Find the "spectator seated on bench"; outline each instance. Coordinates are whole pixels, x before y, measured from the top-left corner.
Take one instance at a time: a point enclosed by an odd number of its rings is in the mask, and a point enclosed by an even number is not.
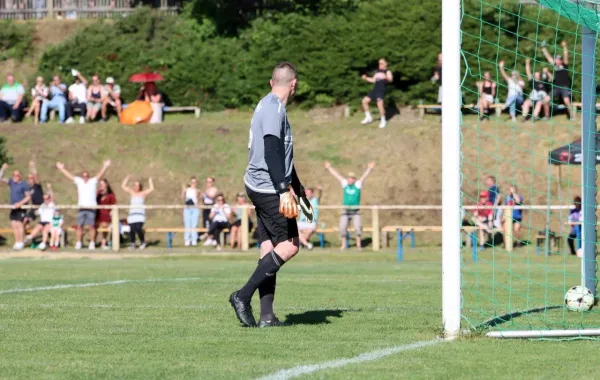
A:
[[[74,122],[73,116],[77,111],[80,115],[79,120],[79,124],[84,124],[87,113],[87,79],[76,70],[71,70],[75,76],[75,81],[68,89],[68,97],[69,101],[66,108],[66,124],[70,124]]]
[[[24,109],[26,108],[27,104],[25,97],[25,92],[23,86],[19,83],[15,81],[15,77],[10,73],[7,77],[7,82],[0,90],[0,122],[5,122],[10,119],[14,122],[21,122],[24,116]]]

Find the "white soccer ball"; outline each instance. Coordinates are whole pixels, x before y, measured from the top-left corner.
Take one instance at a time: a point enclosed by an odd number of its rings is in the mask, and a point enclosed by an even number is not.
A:
[[[591,310],[594,304],[594,296],[592,292],[587,288],[583,286],[574,286],[568,290],[565,296],[565,304],[568,310],[580,312],[587,311]]]

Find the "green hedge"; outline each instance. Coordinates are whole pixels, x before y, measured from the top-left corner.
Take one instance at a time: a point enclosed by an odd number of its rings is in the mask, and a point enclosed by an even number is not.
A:
[[[437,95],[436,86],[429,82],[441,45],[441,9],[439,1],[408,0],[372,0],[358,3],[356,10],[340,14],[283,13],[255,19],[249,27],[232,37],[220,34],[215,21],[205,17],[199,23],[186,12],[180,16],[165,16],[143,9],[115,22],[100,22],[87,27],[72,38],[46,52],[39,69],[47,77],[58,71],[66,75],[73,66],[86,74],[97,73],[103,77],[114,76],[122,85],[126,99],[132,99],[138,91],[135,85],[125,83],[130,74],[143,70],[161,71],[166,79],[160,86],[176,105],[201,105],[207,109],[235,108],[252,106],[269,90],[268,83],[273,65],[282,60],[292,61],[299,67],[300,85],[295,101],[303,106],[328,105],[344,103],[357,104],[372,86],[361,80],[359,75],[375,71],[378,57],[387,57],[395,78],[389,90],[389,99],[399,104],[416,104],[419,100],[434,101]],[[495,68],[498,59],[505,59],[508,69],[516,68],[523,72],[525,57],[544,60],[536,43],[546,40],[551,47],[565,38],[574,48],[577,28],[572,23],[538,7],[524,7],[512,2],[496,0],[464,0],[463,51],[468,67],[465,83],[469,86],[487,69],[497,75]],[[467,88],[465,95],[467,102],[475,96]]]
[[[0,61],[11,59],[21,60],[30,53],[33,45],[34,28],[34,24],[30,23],[19,23],[11,21],[0,21]]]

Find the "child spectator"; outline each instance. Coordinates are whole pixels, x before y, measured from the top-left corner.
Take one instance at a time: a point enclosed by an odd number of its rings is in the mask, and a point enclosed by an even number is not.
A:
[[[133,188],[128,187],[128,183],[130,176],[128,175],[122,183],[121,188],[131,196],[129,213],[127,218],[127,222],[130,227],[131,244],[130,248],[135,250],[136,234],[140,241],[139,249],[143,250],[146,246],[143,226],[145,222],[145,208],[143,207],[145,203],[145,199],[150,193],[154,191],[154,185],[151,177],[148,180],[149,184],[149,188],[146,190],[143,189],[143,184],[139,181],[135,181]]]
[[[487,241],[485,233],[491,233],[493,226],[493,215],[492,202],[489,201],[489,197],[490,195],[488,191],[481,191],[477,207],[474,213],[475,221],[479,229],[479,241],[480,247],[484,247]]]
[[[480,121],[489,116],[491,106],[494,104],[496,93],[496,83],[491,80],[491,75],[489,71],[484,72],[484,77],[483,81],[477,82],[477,85],[479,93],[479,99]]]
[[[577,251],[575,247],[575,241],[578,235],[581,239],[581,233],[580,235],[581,227],[581,222],[582,218],[581,205],[582,200],[580,196],[576,196],[574,199],[574,205],[570,212],[568,219],[568,224],[572,226],[567,240],[570,250],[571,255],[576,255]]]
[[[43,102],[41,110],[40,121],[45,124],[48,120],[48,111],[51,109],[58,110],[59,116],[59,122],[61,123],[65,122],[66,111],[67,103],[67,93],[66,95],[67,88],[65,84],[61,83],[60,76],[56,75],[51,83],[49,91],[51,99]]]
[[[116,204],[117,202],[115,195],[108,181],[104,178],[98,182],[98,190],[96,202],[98,206],[111,206]],[[110,228],[112,222],[111,209],[109,208],[101,208],[97,210],[96,217],[96,228],[97,230],[101,229],[106,230]],[[107,245],[108,231],[101,231],[101,249],[106,250],[110,249]]]
[[[50,233],[50,250],[56,250],[60,245],[60,240],[62,233],[62,226],[64,221],[59,209],[55,209],[52,219]]]
[[[20,122],[23,118],[24,114],[23,111],[27,105],[24,88],[21,84],[15,81],[14,75],[10,74],[7,77],[7,82],[0,90],[0,122],[4,122],[10,119],[14,122]]]
[[[500,72],[506,82],[508,90],[507,98],[504,107],[504,109],[508,108],[511,119],[513,122],[517,122],[516,115],[517,108],[523,104],[523,90],[525,83],[521,78],[517,71],[512,71],[510,78],[506,73],[504,69],[504,61],[500,61],[499,66]]]
[[[34,124],[38,124],[39,119],[42,105],[43,102],[48,100],[49,92],[49,88],[45,85],[43,77],[39,76],[36,79],[36,85],[31,89],[32,103],[26,115],[26,117],[34,116]]]
[[[236,221],[231,225],[230,230],[230,237],[231,247],[233,250],[236,246],[241,247],[241,238],[242,230],[241,232],[242,214],[244,211],[243,207],[248,205],[246,196],[243,192],[237,193],[236,202],[237,207],[236,212]],[[251,208],[247,208],[248,218],[248,232],[252,231],[253,227],[253,223],[251,217],[255,211]]]
[[[437,59],[437,65],[434,71],[433,75],[431,79],[432,83],[436,83],[437,82],[439,84],[437,100],[438,104],[442,104],[442,53],[439,53]]]
[[[523,209],[513,208],[512,216],[513,220],[513,237],[517,240],[516,246],[518,247],[523,245],[520,239],[520,235],[522,219]],[[505,199],[505,205],[510,206],[523,206],[523,197],[518,194],[518,188],[515,184],[509,187],[509,193]],[[505,231],[506,235],[509,231]]]
[[[538,118],[543,108],[546,119],[550,117],[550,105],[551,98],[549,95],[549,84],[552,80],[552,76],[548,69],[544,67],[541,75],[539,71],[536,71],[532,76],[530,59],[526,58],[526,73],[531,85],[532,90],[528,99],[524,102],[522,110],[524,121],[528,120],[529,111],[533,106],[533,117],[534,119]]]
[[[298,224],[299,236],[300,243],[305,247],[312,251],[313,245],[310,241],[311,236],[316,231],[319,212],[319,207],[320,201],[322,194],[322,188],[319,186],[317,186],[317,196],[314,195],[314,190],[311,188],[306,188],[305,193],[307,198],[311,204],[313,209],[313,218],[312,222],[309,222],[304,214],[300,213]]]
[[[196,246],[198,241],[198,232],[197,232],[199,216],[198,201],[198,196],[197,181],[196,177],[190,177],[190,183],[187,187],[183,185],[183,199],[186,206],[183,211],[184,221],[184,226],[185,230],[184,235],[185,246]]]
[[[211,223],[208,234],[208,238],[204,244],[205,246],[216,245],[218,251],[221,251],[224,244],[224,242],[220,241],[220,235],[222,230],[230,227],[229,221],[231,216],[231,208],[225,201],[223,194],[218,194],[216,200],[216,204],[212,209],[210,215]]]
[[[38,247],[41,250],[45,250],[47,246],[46,244],[49,236],[51,232],[52,224],[55,208],[54,199],[50,184],[48,184],[48,191],[43,197],[44,202],[40,206],[38,210],[40,218],[39,222],[34,228],[31,234],[34,236],[41,231],[42,235],[42,241]]]
[[[73,69],[72,73],[75,77],[75,81],[70,87],[69,85],[68,94],[69,102],[66,110],[67,114],[67,118],[66,123],[69,124],[74,122],[73,116],[77,109],[80,114],[79,123],[84,125],[87,112],[87,80],[81,73]]]
[[[501,222],[502,210],[496,208],[502,203],[500,188],[496,185],[496,178],[493,176],[487,176],[485,180],[485,184],[488,188],[489,199],[490,203],[494,206],[493,213],[494,220],[493,222],[495,227],[500,228],[501,226]]]
[[[378,69],[373,77],[369,77],[365,74],[362,75],[362,79],[375,85],[372,90],[368,95],[363,98],[362,103],[365,114],[365,118],[361,122],[363,125],[371,123],[373,119],[369,109],[369,105],[371,101],[376,100],[378,110],[380,114],[380,121],[379,128],[385,128],[387,124],[385,113],[384,97],[385,95],[386,85],[393,82],[393,74],[388,68],[388,63],[385,58],[380,58],[378,62]]]

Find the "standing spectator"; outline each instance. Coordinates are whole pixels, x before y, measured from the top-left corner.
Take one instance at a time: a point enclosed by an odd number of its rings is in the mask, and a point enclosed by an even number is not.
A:
[[[325,162],[325,166],[334,177],[339,181],[342,186],[344,195],[343,198],[343,205],[348,206],[343,212],[340,218],[340,223],[339,230],[341,241],[341,250],[345,250],[347,243],[347,238],[348,226],[351,220],[354,226],[355,231],[357,248],[360,250],[362,246],[361,238],[362,234],[361,218],[359,209],[352,206],[360,206],[362,185],[372,170],[375,166],[375,162],[370,162],[362,177],[357,181],[354,173],[350,172],[345,180],[331,165],[329,162]]]
[[[184,211],[184,226],[185,230],[184,237],[185,246],[196,246],[198,241],[198,232],[197,232],[199,216],[198,201],[198,196],[197,181],[196,177],[190,177],[190,183],[187,187],[183,185],[183,197],[185,206]]]
[[[11,223],[11,227],[13,231],[15,242],[12,250],[22,250],[24,247],[24,236],[25,234],[23,222],[25,218],[26,212],[21,207],[29,203],[31,196],[30,197],[29,186],[22,179],[21,173],[16,169],[13,173],[12,178],[8,179],[4,178],[4,173],[8,166],[5,162],[0,170],[0,180],[5,183],[10,187],[10,202],[12,206],[9,216]]]
[[[33,114],[34,118],[34,124],[37,124],[39,120],[42,103],[48,99],[49,93],[49,88],[45,85],[43,77],[39,76],[36,79],[36,85],[31,89],[32,103],[26,115],[24,116],[29,117]]]
[[[111,206],[117,204],[116,197],[107,179],[103,178],[98,182],[98,191],[96,201],[98,206]],[[112,221],[112,210],[108,208],[99,208],[96,213],[96,221],[95,225],[97,230],[101,229],[106,230],[110,228]],[[108,250],[109,248],[107,244],[108,235],[108,231],[101,231],[101,249]]]
[[[212,206],[215,204],[215,200],[218,193],[218,189],[215,185],[215,177],[207,177],[206,179],[205,190],[201,193],[204,206],[209,206],[208,208],[204,208],[202,211],[203,222],[203,226],[208,229],[210,225],[210,219],[209,214],[210,216]]]
[[[87,97],[87,118],[89,122],[94,121],[97,117],[98,113],[101,111],[104,94],[104,89],[100,82],[98,75],[94,75],[92,78],[92,83],[88,90]]]
[[[508,91],[507,98],[505,103],[504,108],[509,108],[509,113],[512,121],[517,122],[516,115],[517,108],[523,104],[523,90],[525,83],[521,78],[518,71],[512,71],[510,78],[507,74],[504,68],[504,61],[500,61],[499,66],[500,72],[507,84]]]
[[[437,65],[434,71],[433,75],[431,79],[432,83],[436,83],[437,82],[439,84],[437,100],[438,104],[442,104],[442,53],[439,53],[437,59]]]
[[[568,118],[571,119],[571,80],[569,72],[569,57],[567,43],[563,40],[561,44],[563,51],[563,56],[557,55],[553,58],[543,43],[542,51],[548,62],[554,66],[553,97],[562,101],[566,108]]]
[[[225,201],[223,194],[219,193],[216,198],[216,204],[212,209],[210,215],[211,222],[208,234],[208,238],[204,244],[205,246],[216,245],[218,251],[221,251],[225,242],[220,240],[220,235],[222,231],[230,226],[229,221],[232,213],[229,205]]]
[[[38,210],[40,218],[39,222],[34,228],[30,236],[35,236],[41,232],[42,236],[42,241],[38,247],[41,250],[45,250],[47,241],[51,231],[52,224],[52,220],[54,215],[55,209],[54,199],[50,184],[48,184],[48,191],[43,197],[44,202],[40,206]]]
[[[528,120],[529,111],[533,107],[533,117],[534,119],[538,118],[543,108],[546,120],[550,115],[550,108],[549,104],[551,100],[549,93],[549,84],[552,80],[552,76],[547,68],[543,68],[542,73],[538,71],[532,74],[531,67],[531,61],[528,57],[526,60],[526,73],[531,85],[532,90],[528,99],[524,102],[522,110],[524,121]]]
[[[54,250],[60,246],[60,238],[62,234],[63,217],[61,214],[59,209],[55,208],[54,213],[52,219],[50,233],[50,246],[51,250]]]
[[[130,248],[135,250],[136,234],[140,242],[139,250],[143,250],[146,246],[143,226],[145,222],[145,210],[144,206],[146,197],[155,190],[152,178],[148,178],[149,186],[148,190],[144,190],[141,181],[134,181],[133,189],[129,187],[128,184],[130,176],[128,175],[122,183],[121,188],[131,196],[129,213],[128,215],[127,222],[130,227],[131,244]]]
[[[581,207],[582,198],[579,196],[574,197],[574,203],[573,207],[570,211],[568,219],[568,223],[571,227],[571,229],[567,240],[570,250],[571,255],[576,255],[577,251],[575,247],[575,241],[578,235],[582,238],[580,233],[581,229],[582,214]]]
[[[484,77],[483,81],[477,82],[477,85],[479,93],[479,100],[480,120],[484,120],[484,118],[489,116],[491,106],[493,105],[495,100],[496,94],[496,83],[491,80],[491,75],[489,71],[484,72]]]
[[[0,90],[0,122],[6,122],[9,118],[14,122],[20,122],[23,118],[24,114],[23,110],[27,105],[25,97],[24,98],[25,92],[23,87],[20,83],[16,82],[13,74],[9,74],[7,77],[7,82]]]
[[[516,246],[518,247],[523,245],[520,239],[520,235],[522,219],[523,209],[513,208],[512,216],[513,222],[513,237],[517,240]],[[505,199],[505,205],[510,206],[523,206],[523,198],[518,192],[518,187],[515,185],[511,185],[509,188],[509,193]],[[508,232],[510,231],[505,231],[505,236]],[[508,215],[505,217],[509,217]]]
[[[494,208],[493,211],[493,217],[494,215],[493,222],[495,227],[500,228],[501,226],[501,218],[502,214],[500,210],[496,208],[501,204],[502,199],[501,198],[501,193],[500,189],[497,185],[495,176],[486,176],[485,184],[488,188],[488,192],[489,196],[488,199]]]
[[[477,207],[474,213],[475,222],[479,229],[479,244],[481,248],[484,248],[487,241],[486,237],[486,233],[491,233],[493,226],[493,215],[492,202],[490,202],[489,197],[491,196],[488,191],[481,191]]]
[[[242,218],[242,214],[244,211],[244,206],[248,205],[247,201],[246,194],[242,192],[237,194],[236,201],[237,208],[236,209],[236,218],[235,222],[231,225],[230,230],[230,237],[231,247],[233,250],[236,246],[241,247],[241,238],[242,232],[241,228]],[[253,208],[247,208],[248,218],[248,233],[252,231],[253,227],[253,223],[251,219],[254,212]]]
[[[87,112],[87,80],[81,73],[74,69],[71,71],[75,77],[75,81],[70,87],[69,85],[68,94],[69,102],[66,110],[67,114],[67,118],[66,123],[69,124],[74,122],[73,116],[78,109],[80,114],[79,123],[84,125]]]
[[[385,113],[384,97],[387,83],[393,83],[393,74],[388,68],[388,63],[385,58],[380,58],[378,62],[378,69],[373,77],[369,77],[365,74],[362,75],[362,79],[375,85],[372,90],[368,95],[363,98],[362,103],[365,114],[365,117],[360,124],[367,124],[372,123],[373,119],[369,109],[369,105],[371,101],[376,100],[377,105],[380,115],[380,121],[379,128],[385,128],[387,124]]]
[[[49,91],[51,97],[49,101],[45,101],[42,103],[41,114],[40,119],[42,123],[46,123],[48,120],[48,110],[51,109],[58,110],[59,116],[59,122],[62,123],[65,121],[67,103],[67,99],[66,94],[67,88],[65,84],[61,83],[60,76],[56,75],[51,83]]]
[[[75,247],[77,250],[82,248],[82,242],[84,229],[87,225],[90,235],[90,242],[88,248],[91,250],[95,249],[95,244],[96,232],[95,228],[97,199],[97,188],[99,179],[103,177],[111,164],[110,159],[104,162],[102,168],[95,177],[89,177],[89,172],[83,170],[81,177],[72,175],[64,166],[63,162],[57,162],[56,166],[58,170],[62,172],[65,177],[74,182],[77,188],[78,194],[78,203],[79,209],[77,217],[77,228],[76,235],[77,241]]]
[[[312,251],[314,245],[309,241],[314,232],[316,231],[319,212],[319,208],[320,200],[322,196],[322,190],[321,186],[317,186],[317,196],[314,195],[314,190],[311,188],[306,188],[305,191],[306,196],[312,206],[313,212],[313,219],[310,223],[303,213],[300,213],[300,217],[298,222],[299,236],[300,243],[305,247]]]
[[[27,177],[27,184],[28,184],[31,197],[31,204],[35,206],[41,206],[44,202],[44,192],[38,174],[35,162],[33,160],[29,162],[29,173]],[[36,219],[36,214],[39,213],[37,209],[31,209],[26,213],[26,217],[24,221],[24,227],[26,231],[28,229],[28,225]],[[34,234],[33,232],[24,239],[28,241],[35,237],[40,231]]]
[[[117,113],[119,119],[120,119],[122,110],[121,89],[119,85],[115,83],[114,77],[107,77],[105,82],[104,91],[105,95],[102,102],[101,114],[102,120],[107,121],[107,114],[109,106],[113,108]]]
[[[163,116],[163,110],[164,104],[162,95],[156,86],[155,82],[148,82],[143,85],[140,89],[138,96],[138,100],[142,100],[150,103],[153,110],[153,113],[149,123],[154,124],[162,122]]]

